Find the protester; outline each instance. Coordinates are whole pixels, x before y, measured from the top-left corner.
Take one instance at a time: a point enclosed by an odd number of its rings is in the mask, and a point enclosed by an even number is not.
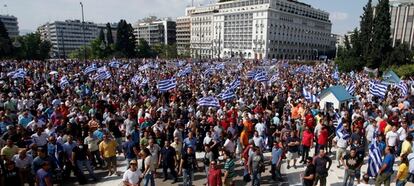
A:
[[[328,157],[323,149],[321,149],[320,148],[319,153],[313,160],[313,164],[315,165],[315,170],[316,174],[315,175],[315,179],[314,186],[315,186],[319,183],[320,186],[326,186],[326,179],[328,176],[328,172],[332,164],[332,161],[330,157]]]
[[[399,165],[397,174],[395,178],[396,186],[405,186],[406,182],[407,184],[409,174],[408,161],[407,157],[404,155],[405,156],[401,156],[401,160],[400,165]]]
[[[198,166],[195,154],[193,148],[189,147],[188,147],[186,151],[187,152],[182,155],[181,163],[180,161],[179,175],[182,175],[183,177],[183,185],[186,186],[192,186],[193,181],[194,177],[194,171],[198,169]]]
[[[210,167],[207,176],[207,180],[208,180],[206,185],[211,186],[222,186],[222,178],[221,180],[222,174],[221,169],[218,168],[216,163],[215,161],[211,161],[210,163]]]
[[[138,186],[139,184],[139,179],[141,175],[141,171],[137,168],[137,160],[131,160],[129,163],[129,167],[124,173],[122,181],[123,181],[124,186]]]
[[[395,159],[395,158],[394,154],[391,153],[391,149],[395,148],[391,146],[385,148],[385,154],[384,158],[382,162],[382,165],[378,173],[378,177],[376,179],[375,185],[378,186],[379,186],[382,184],[386,185],[384,186],[389,186],[391,181],[391,176],[393,172],[393,167]]]
[[[361,158],[358,156],[357,155],[356,149],[352,148],[354,149],[351,149],[350,153],[345,155],[346,156],[342,157],[341,161],[345,168],[344,182],[344,186],[352,186],[354,185],[354,181],[358,172],[359,168],[363,165],[363,157]]]
[[[313,163],[313,159],[310,157],[309,157],[305,160],[306,162],[306,168],[302,177],[303,179],[303,186],[312,186],[314,185],[315,177],[316,173],[314,164]]]

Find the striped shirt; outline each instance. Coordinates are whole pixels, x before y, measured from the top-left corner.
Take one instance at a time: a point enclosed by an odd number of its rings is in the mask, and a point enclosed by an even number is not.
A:
[[[225,162],[224,167],[224,169],[227,173],[228,172],[227,178],[232,178],[236,176],[235,172],[234,168],[235,170],[235,164],[233,159],[229,159]]]

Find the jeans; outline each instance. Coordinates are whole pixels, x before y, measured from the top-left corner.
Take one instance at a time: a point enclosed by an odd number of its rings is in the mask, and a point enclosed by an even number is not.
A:
[[[319,186],[326,186],[326,179],[327,175],[321,175],[317,173],[316,173],[315,177],[314,186],[318,185],[318,181],[320,182]]]
[[[281,173],[280,170],[280,165],[273,164],[271,165],[271,169],[272,179],[274,180],[278,180],[282,179]]]
[[[83,169],[85,166],[88,172],[89,172],[89,176],[93,178],[94,179],[96,179],[96,177],[92,168],[91,163],[89,160],[76,160],[76,166],[78,167],[80,175],[84,175],[83,173]]]
[[[349,170],[345,170],[344,181],[344,182],[343,186],[353,186],[354,184],[354,182],[356,174],[356,170],[347,169]]]
[[[149,186],[147,185],[154,186],[155,186],[155,182],[154,177],[152,173],[148,173],[144,176],[143,180],[144,184],[144,186]]]
[[[402,180],[397,180],[396,185],[397,186],[405,186],[407,182],[407,180],[401,181]]]
[[[303,144],[302,149],[302,161],[306,161],[306,160],[309,156],[310,147],[304,146]]]
[[[253,171],[252,176],[252,186],[260,186],[261,174],[259,171]]]
[[[384,184],[386,186],[390,186],[391,178],[392,173],[390,172],[388,173],[382,173],[378,175],[375,182],[375,186],[381,186],[381,184]]]
[[[183,169],[183,186],[192,186],[193,177],[194,175],[193,170],[187,169]]]
[[[97,151],[91,151],[91,154],[92,160],[91,160],[93,165],[96,167],[98,164],[99,162],[99,165],[103,167],[104,166],[104,162],[101,157],[100,154],[99,150],[95,150]]]

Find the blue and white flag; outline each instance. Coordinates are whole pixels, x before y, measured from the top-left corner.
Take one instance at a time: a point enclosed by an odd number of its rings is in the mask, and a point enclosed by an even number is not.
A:
[[[388,85],[383,84],[379,82],[376,82],[370,81],[369,86],[369,90],[372,95],[377,96],[383,98],[384,98],[387,92],[388,86]]]
[[[69,81],[67,77],[68,76],[63,76],[60,80],[59,84],[62,89],[66,87],[68,84],[69,86]]]
[[[190,67],[186,67],[185,69],[181,69],[177,74],[177,77],[181,77],[186,76],[192,73],[192,68]]]
[[[260,82],[264,82],[268,81],[267,73],[264,71],[258,73],[254,76],[254,80]]]
[[[374,138],[369,147],[369,153],[368,164],[368,168],[367,172],[370,177],[376,177],[382,165],[382,156],[381,151],[378,145],[376,138]]]
[[[141,86],[142,87],[148,84],[149,80],[149,79],[145,77],[141,79],[140,87]]]
[[[339,118],[337,122],[338,122],[338,124],[335,131],[336,135],[338,138],[346,140],[349,139],[350,135],[349,134],[343,127],[342,118]]]
[[[274,74],[270,79],[269,82],[270,84],[277,81],[278,79],[278,74]]]
[[[306,100],[309,100],[313,103],[319,102],[320,101],[318,97],[312,94],[304,88],[303,89],[303,95]]]
[[[219,64],[218,63],[215,67],[216,70],[224,70],[225,68],[225,64],[223,63]]]
[[[93,64],[85,68],[83,72],[85,73],[83,74],[88,74],[96,70],[97,70],[97,68],[96,64]]]
[[[140,82],[142,78],[140,75],[135,75],[131,78],[131,81],[134,85],[138,85]]]
[[[138,71],[144,71],[150,67],[148,66],[150,65],[146,64],[142,66],[141,65],[138,69],[140,70]]]
[[[356,86],[354,82],[350,83],[346,88],[347,92],[352,95],[355,93]]]
[[[97,72],[98,74],[103,72],[108,71],[106,67],[107,66],[103,66],[99,68],[97,68]]]
[[[402,81],[396,86],[400,89],[401,93],[401,95],[404,96],[408,95],[408,88],[407,84]]]
[[[11,76],[12,79],[25,78],[26,74],[26,71],[22,68],[20,68],[16,70],[8,73],[7,76]]]
[[[243,67],[243,63],[239,63],[237,66],[237,69],[241,70]]]
[[[233,90],[237,89],[240,85],[240,79],[238,78],[237,77],[234,81],[229,84],[229,90]]]
[[[105,70],[100,72],[99,72],[95,78],[93,79],[100,81],[108,79],[112,77],[111,73],[107,70]]]
[[[339,80],[339,75],[338,66],[336,66],[335,71],[334,70],[332,77],[334,78],[332,79]]]
[[[124,69],[128,69],[129,67],[129,63],[124,64],[121,68]]]
[[[176,88],[176,79],[174,78],[169,78],[171,79],[160,80],[157,85],[159,90],[162,92],[168,91],[172,89]]]
[[[251,71],[247,72],[247,78],[249,79],[253,79],[258,72],[255,70],[249,70]]]
[[[210,68],[206,69],[203,73],[203,74],[205,77],[210,76],[211,76],[214,71],[214,69]]]
[[[197,104],[200,106],[211,107],[220,107],[219,100],[216,98],[212,96],[208,96],[210,97],[204,97],[197,100]]]
[[[229,89],[225,91],[218,95],[218,98],[221,100],[230,100],[236,98],[236,95],[234,91],[233,90],[229,90]]]
[[[120,64],[121,65],[119,61],[115,60],[114,60],[110,62],[109,65],[110,67],[115,68],[120,68]]]

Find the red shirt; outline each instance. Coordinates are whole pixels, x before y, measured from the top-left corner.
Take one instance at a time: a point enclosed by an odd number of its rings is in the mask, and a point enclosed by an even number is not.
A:
[[[308,128],[313,128],[315,123],[315,120],[313,116],[311,115],[313,114],[308,114],[305,116],[305,120],[306,126],[310,127]]]
[[[307,146],[305,147],[310,147],[312,144],[311,143],[314,137],[314,134],[311,132],[307,130],[306,129],[303,133],[302,140],[302,145]]]
[[[220,121],[220,125],[223,127],[224,131],[227,131],[227,129],[229,126],[229,124],[227,120],[223,119]]]
[[[385,128],[387,125],[387,124],[386,120],[381,120],[383,121],[379,122],[379,131],[383,134],[384,134]]]
[[[326,145],[327,143],[328,137],[329,133],[328,135],[328,131],[326,128],[320,131],[320,135],[318,137],[318,144],[321,145]]]
[[[208,185],[211,186],[222,186],[222,182],[221,177],[222,174],[220,169],[213,169],[211,167],[208,173]]]

